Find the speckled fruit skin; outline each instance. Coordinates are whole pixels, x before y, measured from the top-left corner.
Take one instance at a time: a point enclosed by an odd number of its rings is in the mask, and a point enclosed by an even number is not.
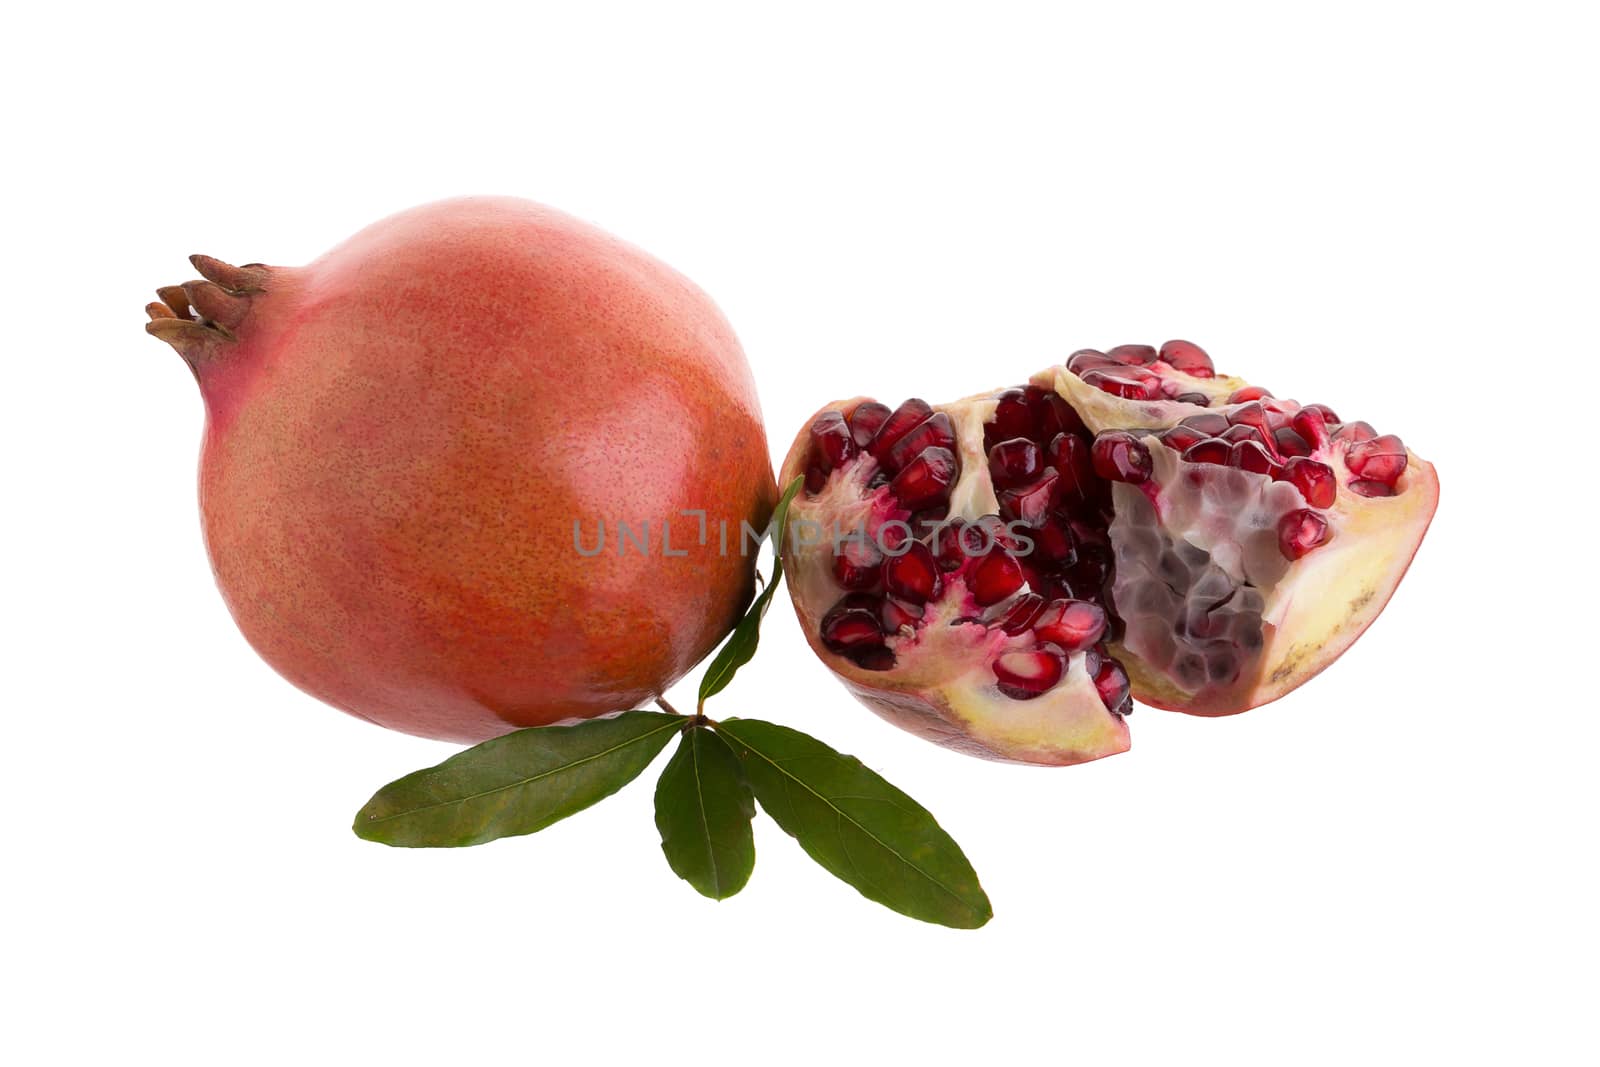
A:
[[[296,686],[347,712],[407,733],[459,742],[477,742],[514,729],[625,710],[658,695],[716,646],[752,596],[754,555],[737,551],[739,522],[763,529],[776,496],[754,381],[733,331],[709,299],[689,281],[639,250],[552,209],[515,199],[473,197],[427,205],[378,222],[305,268],[245,267],[265,279],[222,342],[174,343],[196,370],[208,412],[199,478],[204,535],[219,587],[241,631],[260,654]],[[615,523],[651,524],[650,552],[617,553]],[[608,537],[604,552],[586,559],[575,548],[575,519],[589,549],[602,521]],[[689,509],[704,509],[712,525],[704,547]],[[719,519],[734,531],[724,555],[716,532]],[[671,555],[660,544],[662,519],[671,527]]]

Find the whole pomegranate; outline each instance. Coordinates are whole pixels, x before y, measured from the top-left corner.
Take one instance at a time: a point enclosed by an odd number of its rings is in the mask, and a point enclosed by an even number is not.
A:
[[[204,279],[161,289],[146,328],[179,351],[198,378],[207,413],[199,482],[204,535],[221,592],[247,640],[292,683],[337,707],[382,725],[433,738],[470,743],[522,727],[625,710],[659,694],[717,645],[752,596],[754,555],[740,526],[763,530],[776,495],[753,378],[729,324],[696,286],[643,252],[548,207],[509,198],[466,198],[424,206],[378,222],[306,267],[233,266],[204,256],[191,259]]]
[[[1047,764],[1077,763],[1126,750],[1131,699],[1201,715],[1229,715],[1277,699],[1337,659],[1381,611],[1406,570],[1437,507],[1438,485],[1433,469],[1392,436],[1317,404],[1300,405],[1216,372],[1207,353],[1188,341],[1081,351],[1020,386],[937,407],[913,398],[895,409],[861,398],[830,404],[798,435],[780,478],[805,477],[784,551],[793,603],[813,648],[859,698],[891,721],[956,749],[992,758]]]

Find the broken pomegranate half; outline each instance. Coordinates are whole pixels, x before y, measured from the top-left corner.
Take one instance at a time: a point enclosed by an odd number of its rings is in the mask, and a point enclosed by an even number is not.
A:
[[[1267,703],[1296,688],[1339,656],[1381,611],[1407,568],[1436,509],[1438,486],[1434,471],[1395,436],[1216,373],[1206,352],[1188,341],[1081,351],[1019,386],[940,406],[913,399],[896,408],[861,398],[830,404],[799,434],[784,464],[780,485],[802,476],[806,484],[792,504],[784,554],[795,610],[814,650],[860,699],[887,719],[951,748],[990,758],[1045,764],[1075,764],[1126,750],[1132,700],[1201,715],[1228,715]]]

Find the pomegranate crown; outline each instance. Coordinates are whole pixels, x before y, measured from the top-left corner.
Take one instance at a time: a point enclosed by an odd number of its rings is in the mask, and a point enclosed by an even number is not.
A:
[[[254,294],[264,293],[269,270],[265,265],[256,263],[235,266],[215,258],[198,254],[190,257],[190,261],[203,278],[181,284],[161,287],[156,291],[160,300],[146,304],[146,331],[169,344],[193,366],[218,347],[235,341],[235,332],[248,314]]]

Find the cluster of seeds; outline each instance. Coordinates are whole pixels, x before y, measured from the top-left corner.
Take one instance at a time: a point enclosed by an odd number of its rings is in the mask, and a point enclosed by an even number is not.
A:
[[[832,571],[844,594],[821,622],[824,645],[868,670],[889,670],[897,661],[888,639],[913,636],[924,623],[929,603],[959,587],[965,600],[955,623],[982,625],[1028,643],[1008,641],[992,664],[998,691],[1017,701],[1034,698],[1056,686],[1066,674],[1070,657],[1079,653],[1107,708],[1126,715],[1131,709],[1129,678],[1103,645],[1115,623],[1107,601],[1113,557],[1105,532],[1112,516],[1109,486],[1091,461],[1091,433],[1063,399],[1048,390],[1028,386],[1001,393],[983,435],[1000,511],[971,520],[945,517],[949,492],[960,472],[949,417],[913,398],[892,411],[882,404],[863,403],[846,417],[829,411],[814,422],[806,485],[812,493],[820,491],[833,471],[869,455],[878,465],[868,487],[883,493],[889,515],[907,514],[907,535],[847,538],[837,543]]]
[[[1405,446],[1395,435],[1379,435],[1365,422],[1342,423],[1333,411],[1322,404],[1299,405],[1265,396],[1222,412],[1207,412],[1190,416],[1158,436],[1162,442],[1180,453],[1185,462],[1234,467],[1293,484],[1311,507],[1285,515],[1279,528],[1280,546],[1286,558],[1296,560],[1328,540],[1327,520],[1315,510],[1331,507],[1337,498],[1338,479],[1332,466],[1312,457],[1329,454],[1333,441],[1345,444],[1345,464],[1355,477],[1347,484],[1350,491],[1365,497],[1391,497],[1408,461]]]
[[[812,495],[823,490],[833,473],[868,459],[875,465],[865,484],[877,501],[874,513],[898,520],[871,534],[834,540],[833,575],[843,594],[820,623],[824,646],[868,670],[889,670],[898,661],[890,639],[914,639],[935,599],[962,596],[953,624],[980,624],[1008,637],[991,665],[999,692],[1021,701],[1046,693],[1065,677],[1071,657],[1079,653],[1107,708],[1122,715],[1131,711],[1129,678],[1105,647],[1125,632],[1112,601],[1115,556],[1107,534],[1113,518],[1111,483],[1144,484],[1155,468],[1144,430],[1091,433],[1070,405],[1052,391],[1031,386],[1001,392],[984,429],[984,444],[999,511],[971,521],[947,517],[950,495],[962,471],[950,416],[915,398],[894,409],[869,401],[848,412],[827,411],[812,423],[805,486]],[[1279,551],[1297,561],[1331,537],[1324,511],[1337,500],[1338,478],[1327,460],[1338,442],[1352,476],[1346,488],[1362,497],[1392,496],[1408,459],[1402,442],[1362,422],[1344,423],[1324,404],[1298,405],[1252,385],[1232,392],[1224,410],[1198,411],[1156,435],[1188,463],[1229,467],[1293,484],[1308,506],[1285,513],[1276,528]],[[1218,680],[1237,672],[1237,657],[1259,647],[1259,594],[1248,588],[1238,595],[1203,550],[1181,543],[1193,557],[1156,552],[1151,558],[1179,560],[1168,591],[1194,586],[1195,602],[1129,605],[1133,609],[1184,618],[1185,636],[1203,636],[1214,646],[1179,663],[1185,675]],[[1075,352],[1066,365],[1087,384],[1126,399],[1212,406],[1209,395],[1193,390],[1193,380],[1216,377],[1210,358],[1190,341],[1170,341],[1158,348],[1135,344]],[[1228,583],[1225,595],[1210,586]]]
[[[1067,361],[1067,368],[1089,385],[1125,399],[1146,400],[1168,399],[1203,406],[1210,406],[1208,394],[1186,388],[1183,382],[1166,377],[1165,371],[1175,370],[1194,378],[1209,379],[1215,376],[1214,365],[1202,348],[1188,341],[1172,340],[1158,348],[1136,344],[1120,345],[1107,350],[1084,349],[1074,353]]]

